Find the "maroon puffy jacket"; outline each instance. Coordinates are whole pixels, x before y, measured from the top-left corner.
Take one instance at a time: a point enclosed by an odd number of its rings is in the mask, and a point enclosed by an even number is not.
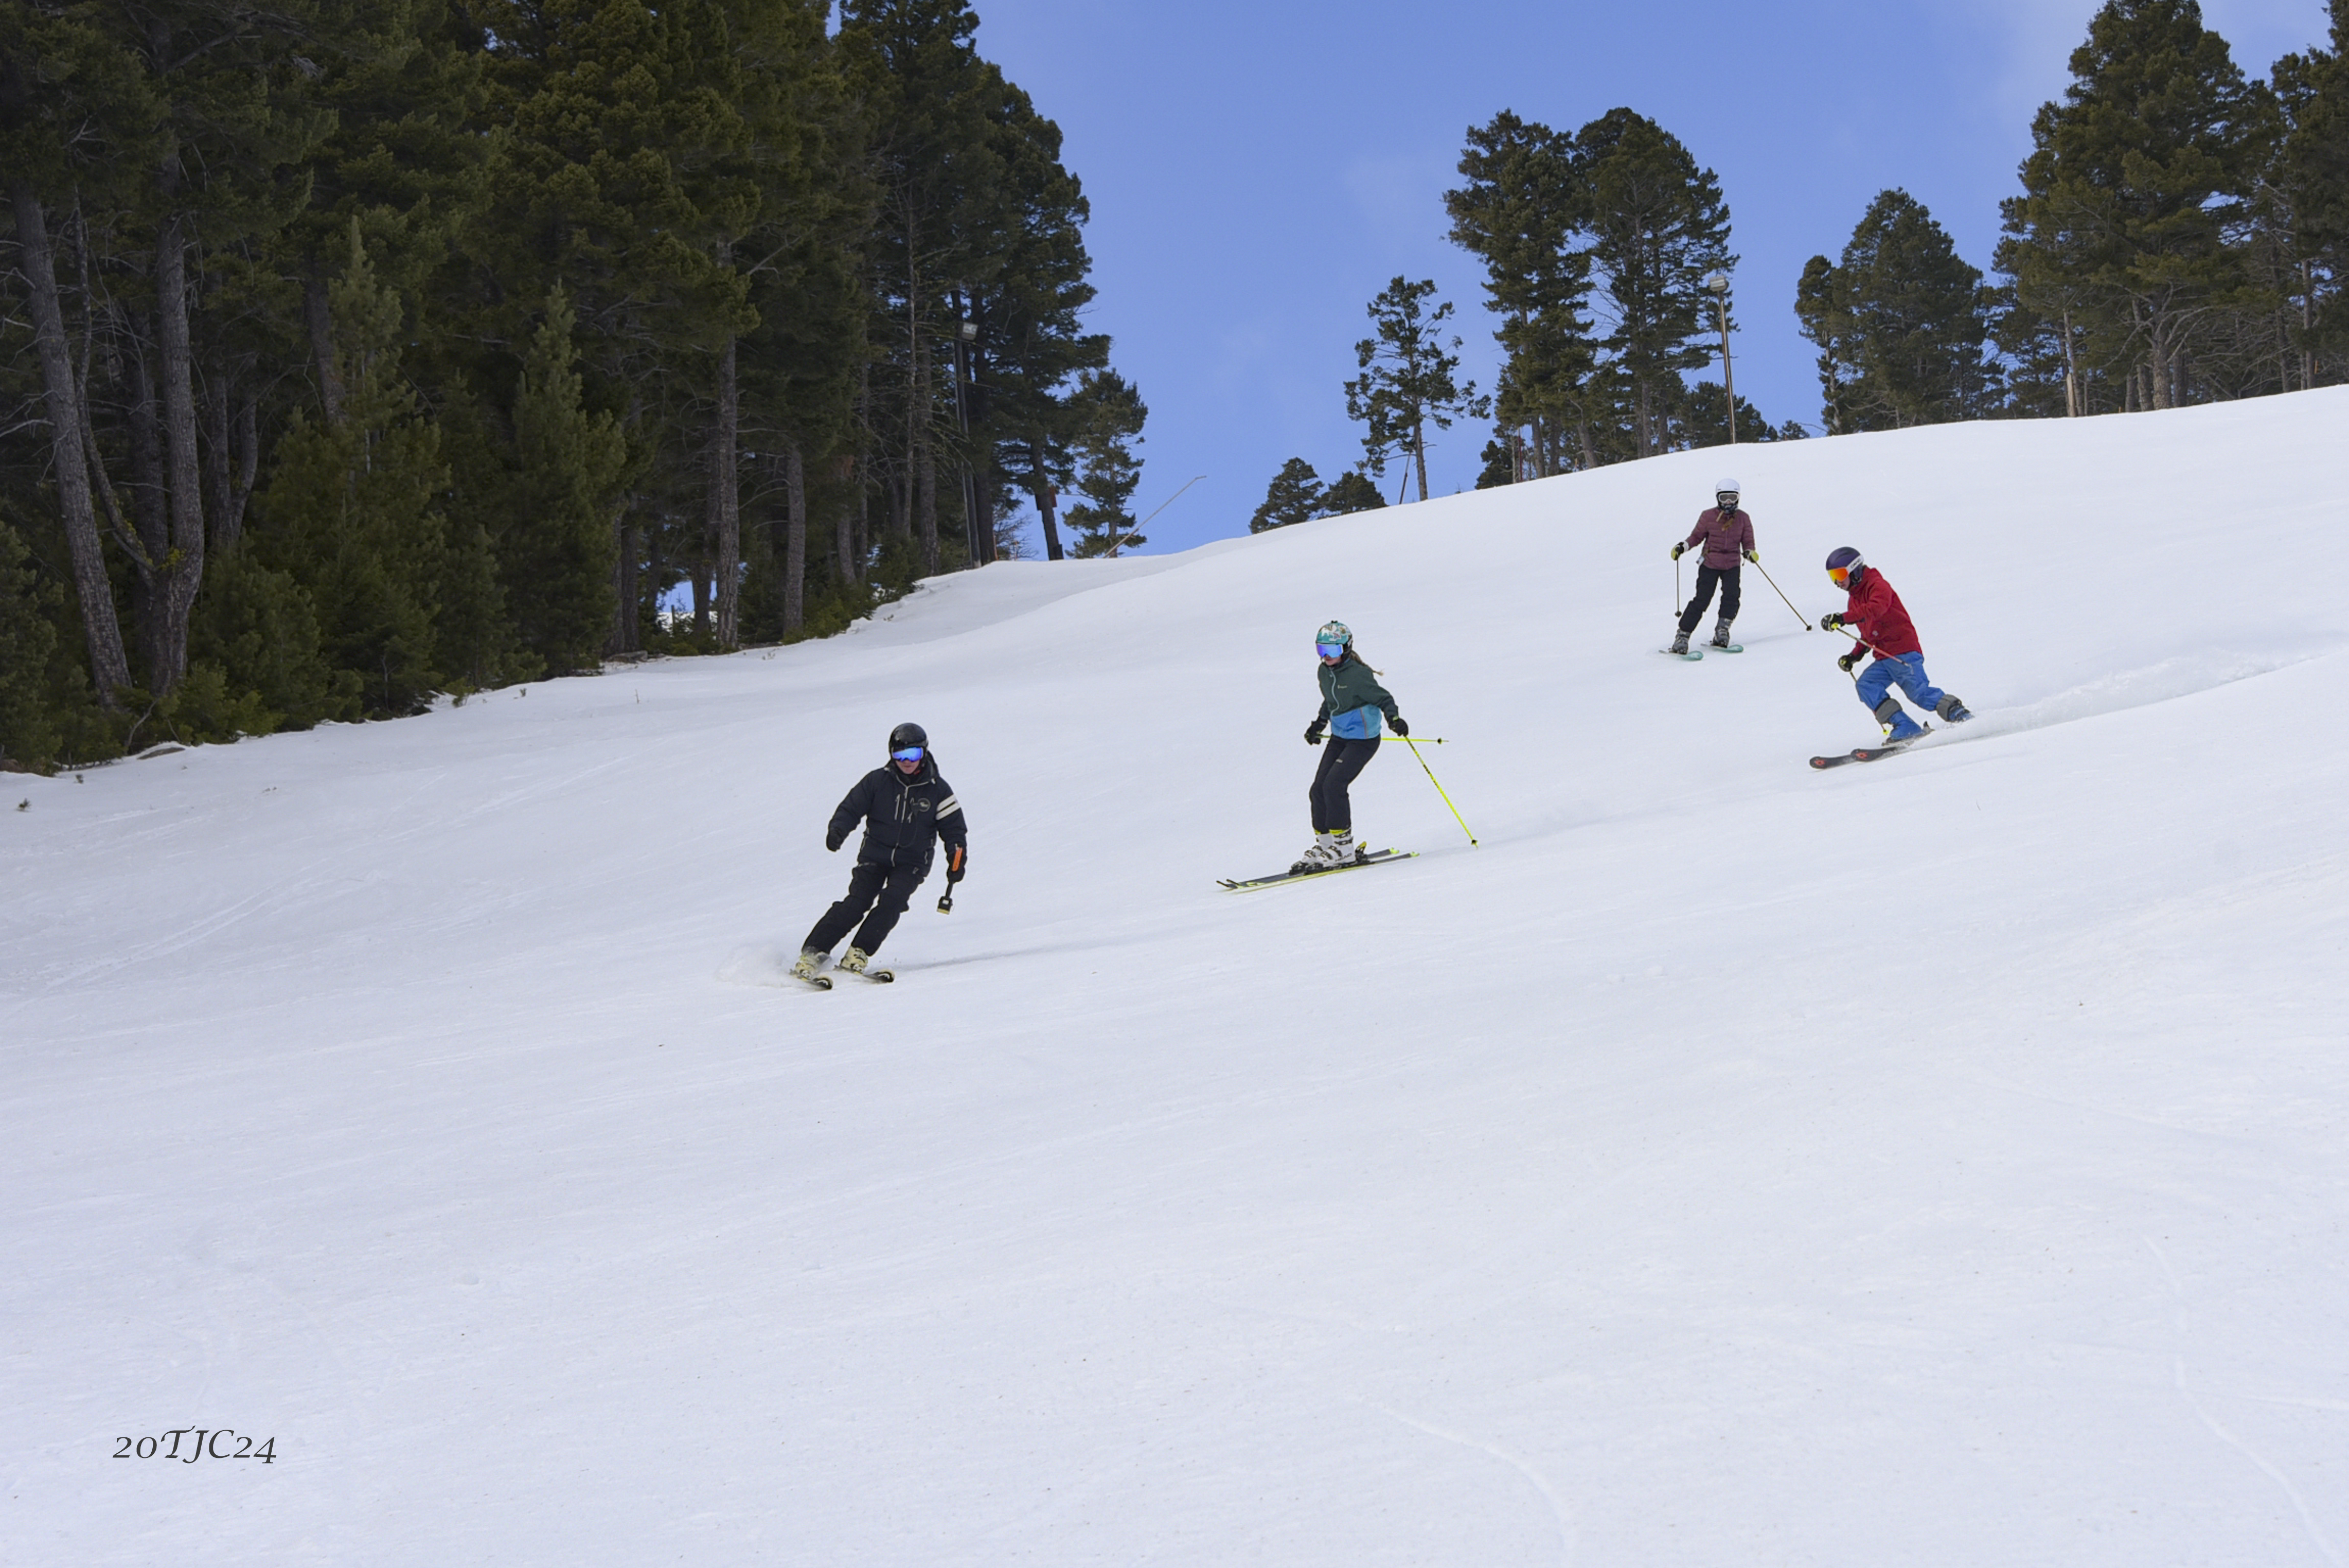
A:
[[[1738,567],[1741,549],[1754,549],[1754,537],[1751,517],[1740,509],[1724,513],[1720,508],[1712,508],[1702,512],[1695,527],[1683,544],[1692,549],[1702,540],[1704,545],[1702,564],[1720,572]]]
[[[1910,620],[1899,596],[1876,568],[1864,568],[1857,583],[1848,587],[1848,604],[1843,619],[1880,657],[1921,654],[1921,647]]]

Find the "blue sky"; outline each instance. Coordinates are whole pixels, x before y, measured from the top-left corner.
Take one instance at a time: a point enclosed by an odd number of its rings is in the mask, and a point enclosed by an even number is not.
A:
[[[1151,553],[1239,533],[1281,461],[1302,455],[1329,479],[1360,458],[1359,428],[1345,419],[1342,393],[1369,299],[1396,273],[1434,278],[1455,307],[1471,373],[1489,387],[1495,357],[1474,262],[1445,241],[1443,204],[1466,128],[1504,108],[1568,130],[1620,104],[1657,119],[1719,175],[1733,215],[1738,284],[1737,387],[1773,421],[1817,419],[1813,350],[1797,335],[1791,300],[1806,258],[1838,252],[1871,197],[1898,184],[1929,206],[1969,260],[1986,270],[2036,105],[2060,93],[2097,0],[1810,0],[1778,5],[1689,0],[1605,5],[1516,0],[1349,0],[1344,4],[1267,0],[978,0],[979,45],[1064,130],[1064,158],[1091,197],[1097,327],[1114,335],[1116,365],[1138,384],[1150,407],[1137,511],[1146,513],[1194,474],[1207,475],[1150,527]],[[2325,39],[2322,0],[2205,0],[2204,13],[2249,74]],[[1432,490],[1471,488],[1487,428],[1461,424],[1430,451]]]

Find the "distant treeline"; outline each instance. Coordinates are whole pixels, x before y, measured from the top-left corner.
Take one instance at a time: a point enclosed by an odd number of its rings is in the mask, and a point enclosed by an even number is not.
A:
[[[2020,194],[2005,202],[1995,284],[1959,256],[1946,230],[1906,191],[1885,191],[1871,202],[1838,258],[1813,257],[1793,301],[1804,335],[1817,346],[1823,404],[1816,428],[1829,435],[1969,418],[2079,415],[2167,407],[2342,383],[2349,366],[2349,0],[2331,0],[2331,48],[2282,58],[2267,83],[2247,80],[2192,0],[2108,0],[2071,59],[2072,86],[2036,114]],[[1397,453],[1416,468],[1423,498],[1425,428],[1464,414],[1495,420],[1479,488],[1728,441],[1733,410],[1724,381],[1687,377],[1719,363],[1722,309],[1733,305],[1730,215],[1716,176],[1656,122],[1619,108],[1568,134],[1505,111],[1470,133],[1447,203],[1454,241],[1479,258],[1504,358],[1496,390],[1455,385],[1433,282],[1397,278],[1368,307],[1375,335],[1357,346],[1364,377],[1345,386],[1350,413],[1366,427],[1362,461],[1325,490],[1301,458],[1277,475],[1251,526],[1261,530],[1380,503],[1369,481]],[[1741,397],[1734,401],[1737,440],[1805,436],[1798,421],[1774,427]]]
[[[413,712],[430,701],[647,650],[716,650],[837,630],[920,575],[997,557],[1018,537],[1004,522],[1023,498],[1036,506],[1050,555],[1114,550],[1128,534],[1143,405],[1080,317],[1092,294],[1080,183],[1060,162],[1060,130],[973,46],[977,19],[963,0],[847,0],[832,32],[825,0],[6,0],[0,19],[0,764],[39,768],[147,745]],[[688,583],[690,614],[662,610]]]

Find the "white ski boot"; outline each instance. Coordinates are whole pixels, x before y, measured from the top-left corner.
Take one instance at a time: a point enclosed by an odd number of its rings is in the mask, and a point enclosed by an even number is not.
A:
[[[1323,870],[1338,861],[1332,845],[1335,835],[1318,832],[1315,841],[1291,866],[1291,874],[1299,874]]]
[[[828,989],[831,982],[820,973],[829,961],[829,954],[810,948],[802,950],[791,970],[792,977]]]
[[[861,975],[866,973],[871,956],[862,949],[852,946],[835,966],[840,970]]]
[[[1329,836],[1332,865],[1339,865],[1367,861],[1367,851],[1357,843],[1350,829],[1339,830]]]

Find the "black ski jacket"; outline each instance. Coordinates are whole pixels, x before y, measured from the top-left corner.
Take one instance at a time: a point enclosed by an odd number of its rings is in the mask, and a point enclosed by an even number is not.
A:
[[[865,827],[857,854],[858,862],[892,867],[920,865],[926,877],[935,841],[942,840],[951,851],[965,846],[967,822],[951,788],[938,772],[934,755],[925,755],[921,767],[909,778],[892,762],[872,770],[849,790],[831,818],[826,835],[827,849],[836,851],[861,820]]]

